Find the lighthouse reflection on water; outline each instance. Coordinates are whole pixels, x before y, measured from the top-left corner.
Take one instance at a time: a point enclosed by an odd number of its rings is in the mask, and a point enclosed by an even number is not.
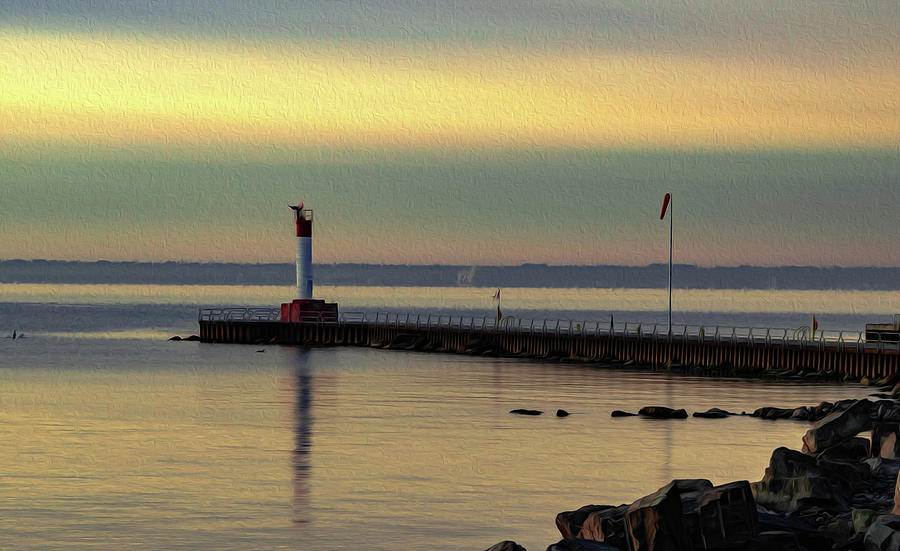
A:
[[[304,347],[296,348],[297,360],[295,370],[296,392],[295,412],[296,418],[295,432],[296,438],[293,456],[294,490],[294,509],[293,522],[298,523],[306,523],[310,521],[309,514],[309,492],[311,471],[310,458],[313,420],[311,408],[313,379],[311,372],[309,348]]]

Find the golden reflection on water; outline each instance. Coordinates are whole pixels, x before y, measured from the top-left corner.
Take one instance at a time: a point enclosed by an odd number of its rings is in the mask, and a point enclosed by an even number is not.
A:
[[[269,305],[274,307],[294,296],[295,288],[291,286],[64,284],[0,284],[0,296],[4,302],[24,302],[80,304],[136,304]],[[676,289],[673,295],[673,308],[679,311],[695,312],[796,313],[890,314],[900,311],[900,294],[890,291],[830,290],[758,290]],[[490,301],[496,288],[462,287],[416,287],[326,286],[316,286],[316,296],[340,303],[343,310],[355,308],[384,308],[426,311],[438,308],[463,310],[482,309],[489,311],[496,306]],[[547,288],[503,288],[503,309],[518,310],[653,311],[664,310],[667,303],[667,291],[662,289]]]

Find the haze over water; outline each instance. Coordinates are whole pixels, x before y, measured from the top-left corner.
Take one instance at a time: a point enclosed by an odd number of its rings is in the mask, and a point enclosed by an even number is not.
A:
[[[271,289],[153,288],[138,292],[129,286],[112,286],[101,293],[93,286],[71,286],[52,294],[33,286],[3,286],[0,320],[27,333],[23,340],[0,339],[0,441],[0,527],[0,547],[22,549],[352,549],[434,548],[483,549],[502,539],[512,538],[530,549],[541,549],[557,539],[554,514],[590,503],[627,503],[675,478],[702,477],[717,483],[761,477],[772,449],[783,444],[797,449],[807,424],[742,418],[672,421],[609,418],[613,409],[635,410],[651,403],[700,411],[714,406],[740,412],[767,405],[788,407],[868,394],[864,387],[682,377],[641,371],[598,369],[589,365],[349,348],[218,345],[164,340],[171,335],[196,333],[196,307],[187,296],[218,303],[277,302]],[[480,289],[400,289],[387,290],[388,304],[394,308],[490,313],[490,297]],[[584,309],[596,303],[571,290],[520,290],[505,301],[530,305],[532,315],[575,312],[594,320],[610,313]],[[683,314],[699,318],[742,319],[740,309],[752,309],[752,293],[716,291],[724,311]],[[618,296],[636,315],[659,316],[657,292],[618,291]],[[361,288],[320,289],[322,294],[345,299],[346,309],[372,307]],[[822,305],[835,304],[834,321],[852,326],[872,315],[848,313],[821,292]],[[807,321],[807,313],[770,311],[752,315],[759,321]],[[547,411],[537,418],[513,416],[507,411],[521,407]],[[574,413],[568,418],[553,417],[557,407]]]

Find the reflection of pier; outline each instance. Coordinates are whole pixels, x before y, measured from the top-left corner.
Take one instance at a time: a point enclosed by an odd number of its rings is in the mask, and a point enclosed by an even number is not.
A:
[[[304,348],[298,350],[298,364],[296,370],[296,443],[293,456],[294,488],[294,523],[305,523],[309,521],[308,515],[309,503],[310,454],[311,448],[312,424],[311,404],[312,396],[312,378],[310,374],[309,357],[309,351]]]
[[[722,368],[832,371],[859,377],[880,377],[897,372],[899,343],[867,340],[863,333],[817,331],[814,336],[791,329],[675,326],[670,335],[664,326],[585,321],[523,320],[498,325],[494,319],[452,316],[380,314],[374,317],[344,313],[338,322],[308,321],[297,323],[281,322],[279,310],[253,309],[219,309],[200,311],[200,337],[203,342],[304,344],[369,346],[398,349],[544,358],[568,358],[599,361],[630,361],[640,365],[661,366],[669,364],[717,369]]]

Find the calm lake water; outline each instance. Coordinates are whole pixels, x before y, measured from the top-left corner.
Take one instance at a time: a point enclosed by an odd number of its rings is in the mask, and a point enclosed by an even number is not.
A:
[[[701,410],[714,406],[739,411],[770,405],[787,407],[869,394],[864,387],[695,378],[558,363],[348,348],[219,345],[166,341],[170,335],[196,333],[197,304],[276,304],[289,288],[248,288],[0,285],[0,332],[25,331],[26,339],[0,341],[0,549],[433,549],[483,549],[502,539],[514,539],[533,551],[560,539],[553,522],[556,513],[591,503],[628,503],[675,478],[702,477],[717,483],[761,477],[772,449],[780,445],[798,448],[807,424],[750,419],[656,421],[636,418],[610,419],[612,409],[634,410],[652,404]],[[676,319],[743,325],[775,324],[790,327],[807,323],[812,310],[825,328],[860,330],[864,321],[887,317],[877,293],[799,295],[764,301],[740,291],[710,291],[690,299],[723,306],[710,312],[686,308]],[[616,295],[517,289],[504,302],[515,315],[605,319]],[[491,290],[391,289],[384,304],[394,310],[489,313]],[[623,306],[612,312],[618,319],[659,320],[658,292],[618,290]],[[373,310],[372,288],[331,288],[345,309]],[[517,407],[545,410],[549,415],[522,418],[507,413]],[[553,417],[557,407],[574,413],[568,418]]]

